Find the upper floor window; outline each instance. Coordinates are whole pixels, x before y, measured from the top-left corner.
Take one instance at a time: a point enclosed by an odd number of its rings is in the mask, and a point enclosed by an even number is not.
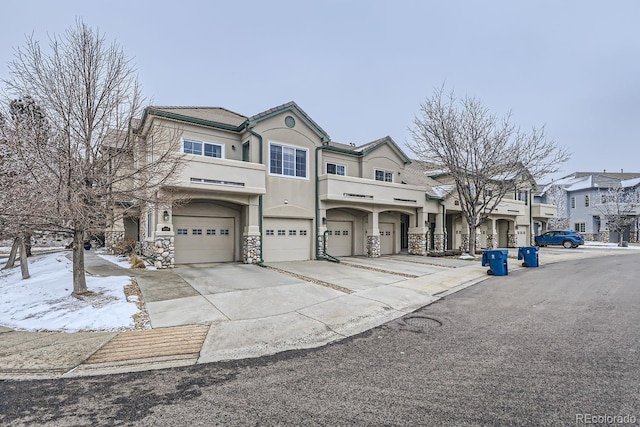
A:
[[[589,195],[585,195],[584,203],[585,207],[589,207],[590,205],[590,200]]]
[[[307,154],[308,150],[299,148],[272,143],[271,142],[269,147],[270,153],[270,173],[273,175],[278,175],[302,178],[307,178]]]
[[[187,154],[202,155],[208,157],[223,158],[223,146],[219,144],[183,139],[183,152]]]
[[[375,169],[374,174],[374,176],[375,180],[387,182],[393,182],[393,172],[379,169]]]
[[[333,163],[328,162],[327,164],[326,162],[326,173],[329,174],[334,174],[344,176],[346,175],[346,166],[344,165]]]
[[[570,199],[570,204],[571,208],[575,208],[576,206],[576,200],[575,196],[572,196]]]

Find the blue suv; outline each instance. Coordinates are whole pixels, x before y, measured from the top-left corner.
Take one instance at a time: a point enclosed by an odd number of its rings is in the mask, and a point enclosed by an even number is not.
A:
[[[561,245],[566,248],[574,248],[584,244],[584,238],[580,233],[570,230],[551,230],[535,237],[536,246],[537,245],[541,247],[549,245]]]

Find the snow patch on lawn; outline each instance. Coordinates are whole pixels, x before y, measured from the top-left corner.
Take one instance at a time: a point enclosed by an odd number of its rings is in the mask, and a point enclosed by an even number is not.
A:
[[[123,268],[129,269],[132,267],[129,261],[129,257],[122,255],[111,255],[107,254],[102,251],[95,251],[96,255],[103,259],[119,266]],[[156,270],[156,267],[148,265],[149,264],[145,263],[145,269],[150,270]]]
[[[56,331],[73,332],[85,330],[96,331],[117,331],[135,329],[133,315],[139,312],[135,302],[128,302],[124,292],[124,287],[130,284],[131,278],[124,276],[102,277],[86,276],[88,290],[93,294],[79,299],[72,296],[73,286],[72,263],[62,252],[29,258],[29,269],[31,277],[26,280],[22,279],[19,263],[12,269],[0,271],[0,325],[18,330],[33,331]]]

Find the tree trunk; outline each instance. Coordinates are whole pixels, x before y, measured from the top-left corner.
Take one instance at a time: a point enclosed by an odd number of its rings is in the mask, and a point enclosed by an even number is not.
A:
[[[73,287],[74,289],[72,295],[77,296],[82,295],[87,293],[84,262],[84,230],[75,230],[73,237],[73,248],[72,252],[73,256]]]
[[[6,269],[13,268],[15,264],[15,262],[17,251],[19,247],[20,242],[19,238],[16,237],[13,242],[9,257],[7,261],[7,262],[3,268],[3,270]]]
[[[31,234],[25,234],[24,239],[24,241],[26,249],[26,256],[28,257],[32,257],[32,240],[31,242],[32,237]]]
[[[24,238],[20,238],[20,261],[22,277],[23,280],[29,279],[30,277],[28,266],[28,260],[25,243]]]
[[[469,233],[468,238],[468,243],[469,255],[475,256],[476,244],[476,231],[477,233],[476,227],[470,224],[468,224]]]

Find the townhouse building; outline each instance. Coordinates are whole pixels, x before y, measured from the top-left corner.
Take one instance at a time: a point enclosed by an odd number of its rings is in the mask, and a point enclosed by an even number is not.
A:
[[[465,227],[453,188],[441,175],[426,173],[421,162],[413,162],[389,136],[359,146],[334,142],[325,131],[293,101],[247,117],[220,107],[148,107],[138,125],[137,134],[144,139],[156,126],[176,130],[184,165],[163,191],[171,196],[171,202],[140,207],[139,213],[116,223],[106,234],[107,245],[123,238],[139,239],[144,254],[162,269],[176,265],[222,262],[254,263],[318,259],[357,255],[372,257],[403,252],[423,256],[429,251],[464,248]],[[529,245],[534,216],[544,222],[552,207],[535,204],[528,189],[506,199],[483,227],[479,247]]]
[[[640,173],[618,172],[602,172],[575,172],[545,186],[543,193],[549,203],[549,195],[555,191],[557,193],[558,217],[566,219],[566,228],[570,228],[583,234],[585,240],[618,243],[620,239],[620,233],[609,229],[604,213],[608,210],[602,206],[612,202],[609,198],[609,189],[620,189],[627,195],[637,195],[629,200],[634,204],[623,210],[632,218],[631,224],[622,231],[622,240],[634,243],[638,242],[639,238],[640,204],[637,196],[640,186]]]

